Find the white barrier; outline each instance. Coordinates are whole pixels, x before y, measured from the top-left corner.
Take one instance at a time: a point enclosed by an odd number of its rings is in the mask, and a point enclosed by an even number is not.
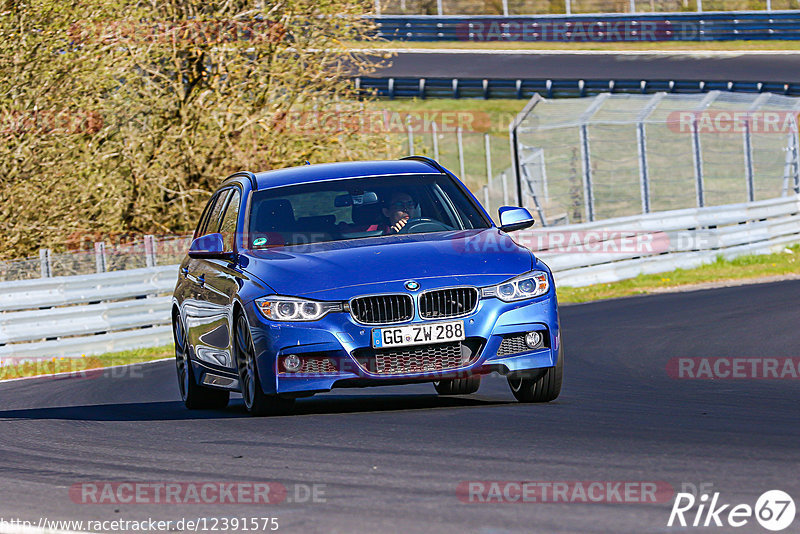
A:
[[[0,283],[0,365],[36,358],[71,357],[169,344],[172,340],[170,325],[170,296],[177,280],[177,265],[88,275],[61,277]],[[719,256],[730,258],[747,254],[761,254],[779,250],[788,244],[800,242],[800,195],[744,204],[680,210],[573,225],[547,228],[547,233],[573,234],[605,236],[605,232],[620,243],[626,236],[649,235],[667,245],[655,251],[595,252],[565,251],[555,246],[535,253],[553,269],[557,285],[575,287],[621,280],[636,276],[693,267],[713,261]],[[535,238],[536,232],[516,233],[517,239]]]

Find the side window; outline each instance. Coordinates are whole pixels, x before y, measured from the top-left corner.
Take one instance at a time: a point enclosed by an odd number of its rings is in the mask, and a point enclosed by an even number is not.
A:
[[[211,201],[214,203],[209,212],[208,219],[204,221],[199,233],[198,236],[206,235],[210,233],[214,233],[219,231],[220,217],[225,205],[227,199],[230,193],[230,188],[217,194],[216,197]]]
[[[196,228],[194,238],[202,236],[208,220],[209,215],[213,208],[215,202],[217,198],[216,194],[210,199],[203,212]]]
[[[240,209],[240,193],[238,189],[234,189],[221,223],[220,228],[220,233],[222,234],[225,246],[225,251],[233,251],[235,241],[238,217]]]

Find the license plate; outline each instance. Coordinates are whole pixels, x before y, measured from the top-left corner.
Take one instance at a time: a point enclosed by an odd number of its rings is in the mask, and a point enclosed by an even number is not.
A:
[[[372,348],[381,348],[417,345],[465,340],[463,321],[452,321],[450,322],[423,324],[416,324],[397,327],[376,328],[372,329]]]

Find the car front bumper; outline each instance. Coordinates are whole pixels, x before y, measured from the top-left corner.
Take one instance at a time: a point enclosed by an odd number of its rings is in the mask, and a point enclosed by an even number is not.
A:
[[[555,291],[551,288],[547,294],[531,300],[507,303],[495,298],[482,298],[474,312],[463,318],[422,321],[419,317],[405,324],[430,323],[463,320],[466,338],[479,344],[480,348],[467,365],[442,371],[433,371],[381,374],[369,371],[356,360],[356,355],[371,347],[372,326],[358,324],[348,312],[330,313],[318,321],[308,322],[278,322],[267,319],[251,301],[246,307],[246,314],[253,335],[262,387],[265,393],[289,395],[325,391],[338,387],[382,385],[435,380],[493,372],[508,373],[556,366],[560,341],[557,305]],[[512,354],[497,355],[504,336],[534,331],[541,331],[547,346]],[[335,368],[316,372],[295,373],[279,372],[280,359],[292,354],[305,358],[329,359],[335,363]]]

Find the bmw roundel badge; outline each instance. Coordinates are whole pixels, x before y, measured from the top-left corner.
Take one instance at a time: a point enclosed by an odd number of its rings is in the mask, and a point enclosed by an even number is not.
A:
[[[405,288],[411,291],[415,291],[419,289],[421,285],[417,282],[413,280],[408,280],[410,281],[405,282]]]

